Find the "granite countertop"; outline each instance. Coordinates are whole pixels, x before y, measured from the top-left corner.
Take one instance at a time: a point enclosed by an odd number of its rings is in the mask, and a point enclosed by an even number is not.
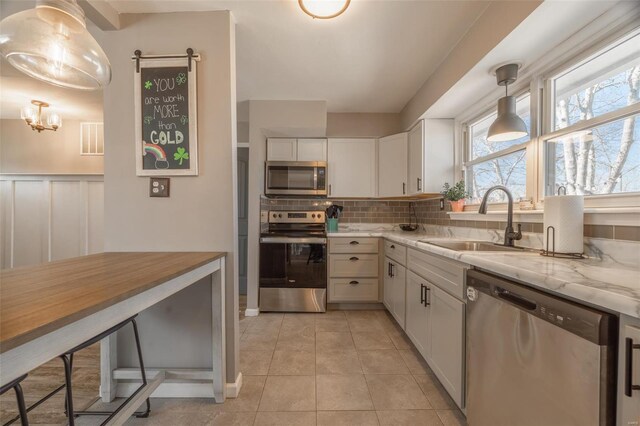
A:
[[[456,260],[521,282],[599,308],[640,318],[640,262],[621,262],[608,255],[603,258],[590,258],[577,260],[543,257],[537,251],[517,252],[481,252],[457,251],[421,242],[418,240],[441,241],[463,240],[459,238],[446,238],[437,235],[384,230],[341,230],[328,234],[328,237],[378,237],[421,250]],[[481,240],[478,238],[464,238],[468,240]]]

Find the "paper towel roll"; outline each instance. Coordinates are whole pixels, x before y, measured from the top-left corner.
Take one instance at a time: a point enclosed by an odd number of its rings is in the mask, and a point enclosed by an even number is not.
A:
[[[546,241],[547,229],[550,225],[555,228],[555,252],[560,253],[583,253],[584,213],[584,199],[582,195],[566,195],[562,196],[546,196],[544,202],[544,248],[548,248],[550,252],[553,249],[553,241],[550,241],[548,246]],[[553,233],[551,230],[548,237],[553,238]]]

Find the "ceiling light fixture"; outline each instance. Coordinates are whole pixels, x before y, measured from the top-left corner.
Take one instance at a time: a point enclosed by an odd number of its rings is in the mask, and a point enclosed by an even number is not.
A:
[[[517,64],[507,64],[496,69],[496,77],[498,86],[505,86],[505,96],[499,99],[498,104],[498,111],[496,120],[492,123],[488,130],[487,141],[492,142],[499,142],[515,140],[528,135],[526,125],[522,119],[516,114],[516,97],[508,95],[508,85],[516,81],[519,65]]]
[[[34,9],[27,10],[8,16],[0,22],[0,52],[12,66],[32,77],[56,85],[69,88],[88,90],[101,89],[111,82],[111,67],[107,57],[97,42],[87,30],[84,13],[75,0],[38,0]]]
[[[334,18],[342,14],[348,7],[350,3],[350,0],[298,0],[300,6],[303,11],[315,19],[329,19]]]
[[[48,127],[43,124],[42,108],[50,107],[49,103],[37,100],[33,100],[30,102],[38,108],[36,109],[30,106],[26,106],[21,109],[21,118],[25,120],[28,125],[31,126],[32,130],[37,130],[39,134],[44,130],[51,130],[55,131],[62,126],[62,118],[56,113],[50,113],[47,118],[47,123]]]

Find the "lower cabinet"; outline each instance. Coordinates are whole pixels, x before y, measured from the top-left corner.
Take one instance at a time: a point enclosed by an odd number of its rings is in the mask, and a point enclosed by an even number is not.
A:
[[[640,421],[640,389],[634,387],[640,385],[640,320],[623,315],[621,315],[620,322],[620,327],[618,359],[618,389],[617,394],[618,400],[617,415],[617,425],[638,425]]]
[[[387,257],[385,260],[385,269],[383,302],[402,329],[405,329],[405,306],[406,284],[406,268],[395,261]]]
[[[426,303],[427,292],[426,281],[412,271],[407,272],[406,307],[406,326],[405,331],[416,347],[422,356],[427,360],[430,356],[430,338],[429,327],[431,323],[429,316],[431,312]]]
[[[462,407],[463,401],[463,376],[464,354],[464,320],[465,304],[434,285],[429,285],[427,298],[429,306],[430,335],[430,355],[428,362],[436,375],[458,406]]]

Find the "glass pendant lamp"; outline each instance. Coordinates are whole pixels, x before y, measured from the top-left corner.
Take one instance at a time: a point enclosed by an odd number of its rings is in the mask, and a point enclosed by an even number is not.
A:
[[[24,11],[8,16],[0,22],[0,52],[10,64],[31,77],[59,86],[87,90],[93,90],[103,88],[111,82],[111,68],[108,59],[100,46],[87,30],[84,13],[75,0],[37,0],[35,8]]]

